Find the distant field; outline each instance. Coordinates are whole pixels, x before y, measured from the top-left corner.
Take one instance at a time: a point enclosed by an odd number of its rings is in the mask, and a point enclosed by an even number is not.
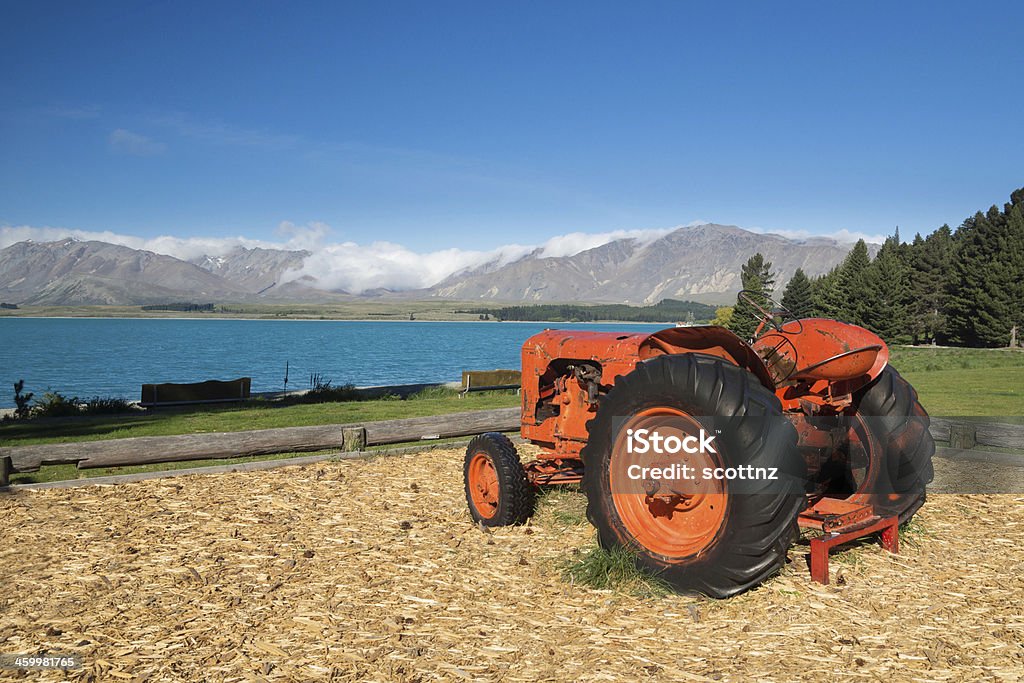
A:
[[[467,302],[439,299],[430,301],[392,301],[370,300],[322,304],[218,304],[215,311],[207,312],[195,312],[144,310],[139,306],[27,306],[14,310],[0,309],[0,317],[85,317],[116,318],[206,318],[329,320],[436,321],[481,322],[480,314],[459,312],[483,307],[480,301]],[[676,317],[665,321],[666,326],[674,325]]]
[[[917,389],[922,404],[932,416],[968,416],[1017,417],[1024,415],[1024,352],[1001,349],[917,348],[895,347],[892,351],[890,363]]]
[[[320,304],[226,304],[217,306],[218,310],[208,312],[145,311],[139,306],[28,306],[13,310],[0,310],[0,317],[130,317],[153,318],[243,318],[273,319],[409,320],[412,315],[419,320],[456,321],[480,320],[478,315],[456,313],[455,311],[473,306],[479,306],[479,302],[474,303],[444,300],[430,301],[383,301],[375,300]]]

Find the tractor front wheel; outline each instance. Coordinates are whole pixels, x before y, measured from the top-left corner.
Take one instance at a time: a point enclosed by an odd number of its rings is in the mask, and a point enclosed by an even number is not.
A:
[[[720,358],[701,354],[663,355],[641,363],[629,374],[616,378],[614,386],[600,401],[595,418],[588,423],[589,440],[582,453],[589,519],[597,529],[602,547],[634,550],[638,565],[656,574],[678,590],[725,598],[755,586],[784,567],[788,549],[798,535],[797,518],[805,503],[806,466],[797,449],[797,431],[782,414],[780,402],[753,374]],[[682,452],[678,458],[653,457],[648,447],[634,448],[636,437],[663,429],[677,443],[708,443],[714,446]],[[704,467],[723,472],[763,471],[775,474],[777,479],[679,478],[655,480],[650,468],[685,467],[692,473],[703,473]]]
[[[534,502],[534,491],[527,478],[515,447],[507,437],[500,433],[491,432],[474,437],[468,445],[464,463],[464,481],[467,504],[474,520],[483,526],[492,527],[522,524],[532,515]]]

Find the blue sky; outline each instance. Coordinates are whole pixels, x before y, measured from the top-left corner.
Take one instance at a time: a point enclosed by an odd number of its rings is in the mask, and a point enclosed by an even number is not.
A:
[[[327,230],[327,243],[387,240],[420,254],[445,247],[486,251],[505,244],[539,245],[555,235],[667,227],[702,220],[813,234],[925,232],[1003,200],[1024,181],[1022,4],[1018,3],[868,3],[334,2],[328,3],[4,2],[0,10],[0,225],[106,231],[143,238],[243,238],[282,242],[281,223]]]

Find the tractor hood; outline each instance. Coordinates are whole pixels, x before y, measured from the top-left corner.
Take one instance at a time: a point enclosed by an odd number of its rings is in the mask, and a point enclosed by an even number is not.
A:
[[[530,337],[523,345],[523,377],[546,372],[549,364],[556,359],[571,359],[594,362],[602,368],[601,383],[610,386],[617,375],[625,374],[632,370],[638,362],[661,355],[694,352],[718,356],[749,370],[768,388],[774,389],[772,378],[766,366],[751,347],[726,328],[715,326],[691,326],[665,329],[654,333],[625,333],[564,330],[547,330]]]
[[[764,334],[753,343],[753,348],[764,361],[776,383],[825,380],[830,381],[851,380],[863,377],[868,381],[878,376],[887,364],[889,355],[888,347],[881,338],[864,328],[830,319],[810,318],[788,322]]]

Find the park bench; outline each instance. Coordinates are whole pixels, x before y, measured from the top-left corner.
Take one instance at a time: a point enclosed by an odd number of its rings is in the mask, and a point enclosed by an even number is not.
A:
[[[181,384],[177,383],[143,384],[140,406],[149,408],[243,401],[250,399],[251,378],[244,377],[229,381],[212,380],[196,383]]]
[[[465,396],[468,392],[499,390],[520,389],[521,383],[521,372],[517,370],[498,369],[490,371],[463,371],[461,388],[459,394],[460,398]]]

